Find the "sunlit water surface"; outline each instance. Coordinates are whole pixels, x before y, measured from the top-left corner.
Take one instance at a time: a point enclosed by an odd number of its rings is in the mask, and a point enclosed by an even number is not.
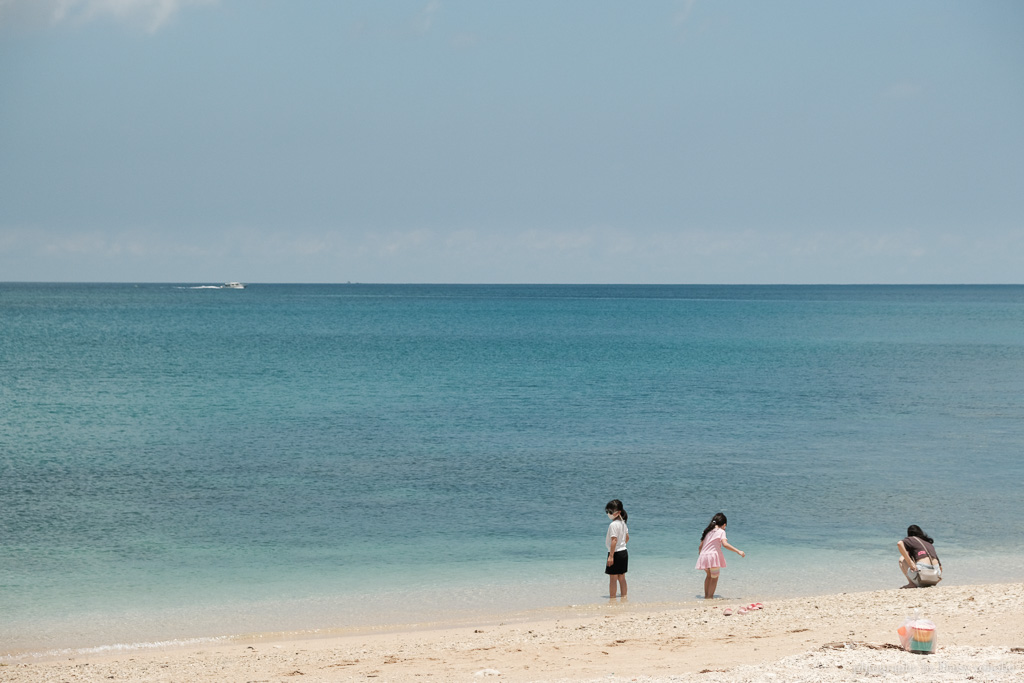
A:
[[[759,598],[900,586],[895,545],[912,522],[934,535],[951,583],[1024,580],[1024,528],[1019,489],[1024,473],[1024,287],[736,287],[251,285],[245,290],[195,289],[188,285],[0,285],[0,637],[0,655],[247,633],[409,623],[603,601],[608,589],[603,572],[604,503],[620,497],[630,514],[630,589],[632,601],[692,601],[701,591],[702,575],[693,570],[699,533],[715,511],[729,515],[729,539],[749,556],[729,556],[718,591],[726,597]]]

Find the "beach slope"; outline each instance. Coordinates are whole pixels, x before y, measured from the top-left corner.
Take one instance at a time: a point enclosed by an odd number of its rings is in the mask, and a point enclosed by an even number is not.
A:
[[[191,648],[131,650],[113,654],[67,655],[58,660],[10,662],[0,668],[0,681],[350,681],[468,681],[489,678],[508,681],[582,680],[693,681],[787,681],[904,680],[924,673],[930,681],[1009,681],[1024,680],[1024,584],[1014,583],[826,595],[767,602],[761,610],[725,617],[725,607],[738,608],[742,604],[728,600],[670,606],[623,604],[576,606],[552,615],[517,617],[445,628],[422,628],[278,640],[266,636],[238,638]],[[938,653],[914,656],[897,648],[897,627],[916,610],[937,624]]]

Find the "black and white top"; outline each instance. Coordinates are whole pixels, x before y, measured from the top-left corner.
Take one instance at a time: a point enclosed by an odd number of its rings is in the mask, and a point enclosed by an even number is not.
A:
[[[628,533],[628,528],[625,522],[620,519],[615,519],[609,525],[606,537],[606,548],[611,552],[611,540],[614,536],[617,539],[616,544],[616,552],[626,550],[626,540]]]

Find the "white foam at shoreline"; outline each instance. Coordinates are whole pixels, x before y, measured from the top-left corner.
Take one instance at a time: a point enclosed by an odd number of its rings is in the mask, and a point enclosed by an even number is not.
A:
[[[396,590],[351,596],[324,596],[287,600],[269,600],[253,603],[183,608],[126,614],[91,615],[49,623],[45,634],[36,640],[0,638],[6,647],[15,646],[18,651],[0,655],[0,661],[9,661],[168,647],[245,638],[279,638],[282,634],[317,636],[339,632],[404,630],[448,625],[470,620],[506,620],[536,617],[567,609],[599,608],[608,604],[605,582],[596,582],[588,574],[587,581],[525,584],[478,583],[474,585]],[[719,595],[729,600],[762,601],[896,588],[900,583],[894,561],[890,572],[881,567],[880,580],[869,577],[839,585],[809,580],[797,591],[792,582],[773,584],[749,566],[745,576],[735,570],[720,587]],[[632,606],[659,605],[676,610],[703,604],[696,594],[700,583],[698,574],[675,562],[648,569],[644,578],[631,581]],[[989,584],[1020,581],[1022,576],[983,576],[980,570],[952,575],[946,585]],[[129,641],[126,637],[140,634],[151,640]],[[106,634],[109,644],[97,643],[97,634]],[[970,566],[953,562],[951,566],[962,572]],[[846,565],[845,570],[864,571],[859,565]],[[645,585],[645,581],[657,578],[657,586]],[[52,647],[52,643],[69,644],[65,647]]]
[[[544,562],[545,575],[527,579],[517,574],[502,573],[502,565],[473,570],[386,575],[378,586],[364,585],[340,595],[329,586],[309,585],[310,595],[295,594],[304,577],[283,576],[281,583],[258,591],[250,584],[238,584],[252,596],[242,599],[238,590],[201,595],[194,591],[176,605],[140,603],[133,594],[132,606],[118,608],[118,593],[107,594],[104,608],[39,618],[38,609],[31,619],[6,619],[0,626],[1,657],[29,653],[34,657],[47,657],[94,648],[160,647],[165,644],[237,637],[225,634],[321,633],[348,630],[404,628],[409,625],[436,624],[518,613],[607,604],[607,582],[600,569],[591,561]],[[815,551],[757,547],[745,544],[747,558],[730,557],[717,592],[727,599],[754,601],[895,588],[903,583],[894,554],[861,552],[839,564],[828,554]],[[630,594],[633,604],[697,605],[703,575],[693,569],[693,557],[648,557],[638,548],[631,563]],[[943,554],[949,585],[1024,581],[1024,558],[1001,556],[998,562],[952,548]],[[514,568],[526,570],[534,565],[524,563]]]
[[[29,652],[5,655],[0,655],[0,662],[9,663],[18,662],[35,659],[45,659],[72,656],[81,656],[177,647],[184,647],[208,643],[229,641],[236,636],[215,636],[217,637],[190,638],[145,642],[121,643],[80,648],[63,648],[34,652]]]

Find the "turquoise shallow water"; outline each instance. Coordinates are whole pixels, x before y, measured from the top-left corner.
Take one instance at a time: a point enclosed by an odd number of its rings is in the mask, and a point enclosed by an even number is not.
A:
[[[720,592],[756,596],[899,586],[894,545],[911,522],[934,535],[951,582],[1023,579],[1024,543],[1024,510],[1019,495],[1024,447],[1024,287],[737,287],[252,285],[244,290],[193,289],[188,285],[0,284],[0,615],[0,653],[251,632],[432,619],[458,614],[600,601],[608,586],[601,572],[606,500],[621,497],[630,513],[633,600],[689,600],[699,591],[701,577],[692,571],[698,534],[716,510],[730,515],[729,538],[751,556],[730,561]]]

